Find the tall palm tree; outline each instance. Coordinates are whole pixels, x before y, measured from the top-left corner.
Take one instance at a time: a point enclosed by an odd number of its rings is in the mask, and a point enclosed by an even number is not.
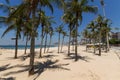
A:
[[[72,42],[71,40],[72,43],[72,47],[73,45],[72,51],[74,51],[75,42],[76,32],[74,28],[71,32]]]
[[[63,13],[65,14],[62,16],[63,21],[68,24],[69,33],[69,37],[68,50],[68,57],[70,53],[70,49],[71,37],[71,31],[72,31],[74,27],[74,23],[75,19],[73,13],[72,15],[71,11],[67,11]]]
[[[22,30],[24,36],[22,37],[26,37],[25,49],[24,54],[26,54],[28,43],[29,39],[30,40],[31,33],[32,29],[31,31],[31,25],[30,27],[31,23],[31,20],[28,20],[26,23],[24,20],[23,25],[24,26]]]
[[[14,58],[16,59],[17,57],[18,43],[18,38],[22,37],[21,36],[20,34],[21,30],[21,27],[20,27],[22,24],[22,19],[20,19],[20,16],[16,16],[13,18],[11,18],[11,14],[15,11],[17,7],[15,6],[11,6],[3,4],[0,4],[0,8],[1,8],[6,11],[7,11],[7,12],[9,16],[10,17],[0,17],[2,18],[2,22],[3,22],[8,25],[8,27],[4,32],[2,36],[2,37],[7,33],[12,30],[15,30],[16,34],[16,37],[15,38],[11,38],[15,40],[15,54]],[[10,2],[6,0],[7,4],[8,3]],[[0,22],[1,22],[1,21],[0,20]],[[11,22],[12,22],[12,23],[11,24]]]
[[[60,52],[62,52],[63,45],[64,43],[64,39],[66,35],[67,37],[67,33],[64,31],[61,32],[61,33],[63,36],[61,45],[61,49]]]
[[[50,8],[52,12],[53,10],[52,6],[49,0],[26,0],[22,3],[24,4],[21,4],[15,12],[14,14],[18,14],[18,15],[22,13],[20,12],[24,12],[24,15],[25,13],[28,17],[29,15],[29,18],[32,18],[32,22],[33,20],[31,27],[32,31],[31,32],[31,41],[30,45],[31,43],[30,52],[30,64],[29,75],[33,75],[34,73],[34,58],[35,54],[34,56],[35,52],[35,36],[37,29],[39,25],[38,21],[37,23],[36,20],[37,14],[37,10],[40,10],[41,8],[46,6]],[[40,16],[38,15],[39,20],[40,18]]]
[[[90,34],[88,30],[89,29],[84,29],[83,34],[82,32],[84,39],[85,37],[85,44],[89,43],[88,42],[89,34]],[[86,47],[86,52],[87,50],[87,45]]]
[[[49,32],[50,39],[47,51],[48,52],[51,45],[52,37],[54,33],[54,31],[52,27],[50,27]]]
[[[59,54],[60,46],[60,37],[63,30],[63,24],[59,25],[56,29],[56,32],[58,32],[58,52]]]
[[[43,45],[43,39],[46,34],[45,33],[46,30],[47,34],[49,33],[49,29],[51,28],[52,23],[56,23],[52,20],[54,18],[50,16],[46,16],[44,12],[42,12],[41,15],[41,25],[42,29],[41,36],[41,46]],[[42,57],[42,47],[41,47],[40,48],[40,52],[39,57]],[[46,38],[47,38],[47,37],[46,36]]]
[[[78,26],[81,24],[82,20],[82,16],[83,12],[87,12],[88,14],[88,12],[95,13],[97,12],[97,8],[93,6],[88,5],[88,0],[70,0],[69,3],[65,3],[67,4],[67,9],[73,13],[75,17],[75,28],[76,32],[75,43],[75,61],[79,60],[78,59],[77,54],[77,47],[78,43],[77,38],[78,30]]]
[[[98,17],[96,19],[97,26],[99,33],[98,37],[99,35],[99,56],[101,56],[101,40],[102,36],[101,33],[102,35],[102,30],[103,20],[104,20],[102,16],[100,15],[98,15]]]
[[[16,33],[16,37],[15,38],[12,38],[13,40],[15,40],[15,56],[14,57],[16,59],[17,58],[17,50],[18,50],[18,40],[21,37],[20,33],[22,31],[21,25],[22,25],[22,20],[20,19],[20,17],[16,17],[16,18],[14,18],[14,22],[13,19],[11,19],[13,21],[13,24],[8,25],[8,28],[4,32],[2,36],[2,38],[6,33],[8,33],[9,31],[11,31],[11,30],[15,30]],[[9,22],[9,20],[6,21],[7,23],[11,23],[11,21]],[[9,18],[8,18],[9,19]]]
[[[45,31],[44,29],[45,33],[45,41],[44,50],[44,54],[46,51],[47,43],[48,39],[47,41],[49,32],[49,27],[45,27]]]
[[[105,34],[106,40],[106,45],[107,43],[106,48],[106,52],[109,51],[109,33],[111,29],[110,27],[111,25],[111,21],[110,20],[105,18],[105,20],[103,22],[103,30],[102,30],[106,35]]]
[[[96,29],[96,25],[94,21],[91,21],[90,24],[88,24],[87,28],[92,30],[90,30],[92,33],[92,35],[94,47],[94,55],[96,51],[95,52],[96,45],[95,47],[96,38],[96,34],[95,36],[96,32],[95,33]]]
[[[41,40],[40,47],[41,45],[40,50],[39,58],[43,57],[42,56],[42,52],[43,40],[45,35],[44,31],[45,25],[46,21],[45,23],[46,19],[46,16],[44,11],[42,11],[40,12],[41,18],[40,22],[41,20],[40,24],[41,22],[41,29],[42,27],[41,32]]]

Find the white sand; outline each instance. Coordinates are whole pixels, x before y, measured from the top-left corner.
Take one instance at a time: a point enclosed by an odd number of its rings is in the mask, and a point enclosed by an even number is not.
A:
[[[50,52],[52,53],[46,53],[42,55],[45,56],[41,59],[38,58],[39,50],[40,49],[36,49],[36,53],[35,63],[37,66],[35,70],[39,70],[36,74],[32,76],[28,76],[28,72],[29,58],[27,58],[24,60],[22,60],[22,56],[24,55],[24,50],[19,50],[18,57],[18,59],[13,59],[14,55],[14,50],[0,49],[0,78],[15,78],[15,80],[120,80],[120,60],[118,56],[116,55],[118,54],[119,56],[120,52],[120,51],[115,49],[111,48],[111,51],[108,53],[103,52],[102,55],[102,56],[95,55],[92,53],[86,52],[85,50],[85,46],[79,46],[78,51],[79,55],[83,56],[76,62],[75,63],[74,58],[67,57],[67,47],[64,47],[63,50],[64,53],[57,54],[57,47],[51,48],[50,47]],[[27,52],[29,53],[29,49]],[[73,54],[70,56],[74,56]],[[73,51],[70,52],[74,53]],[[116,53],[114,52],[117,52],[117,54]]]

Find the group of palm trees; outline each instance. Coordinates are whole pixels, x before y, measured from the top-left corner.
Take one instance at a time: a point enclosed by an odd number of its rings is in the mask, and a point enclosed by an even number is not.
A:
[[[86,39],[86,43],[93,43],[94,45],[94,54],[96,51],[96,47],[95,46],[98,42],[99,44],[99,54],[101,57],[101,46],[104,45],[103,48],[106,44],[106,52],[109,51],[109,36],[108,38],[109,34],[109,33],[111,29],[110,30],[111,21],[109,19],[105,18],[100,15],[98,15],[98,17],[94,20],[89,23],[87,27],[83,32],[83,34]]]
[[[62,47],[64,43],[64,39],[66,35],[67,36],[69,37],[68,52],[68,57],[70,54],[70,49],[71,41],[72,37],[74,39],[75,47],[75,61],[79,60],[78,59],[78,52],[77,48],[78,44],[78,29],[82,22],[83,18],[83,13],[97,13],[97,7],[90,5],[89,4],[90,1],[94,1],[92,0],[23,0],[23,1],[20,5],[16,6],[6,6],[8,9],[8,13],[9,11],[8,17],[1,17],[1,20],[4,20],[4,23],[7,24],[8,28],[6,30],[3,34],[3,36],[8,32],[12,30],[15,30],[16,33],[15,42],[16,47],[15,52],[15,58],[17,58],[17,53],[18,39],[21,38],[21,32],[25,38],[26,36],[26,45],[27,47],[27,42],[30,41],[30,62],[29,75],[33,75],[34,73],[34,67],[35,49],[35,38],[39,36],[39,32],[41,34],[40,36],[41,40],[40,45],[44,45],[42,44],[45,43],[44,46],[45,46],[44,53],[46,52],[47,43],[48,39],[48,36],[50,36],[50,40],[49,45],[51,45],[51,40],[54,33],[54,32],[58,32],[58,53],[62,52]],[[47,16],[47,15],[46,11],[43,9],[48,8],[52,13],[54,12],[54,8],[52,8],[56,6],[64,11],[64,13],[62,17],[63,24],[60,25],[56,28],[55,28],[51,25],[55,23],[56,22],[52,19],[55,17]],[[102,37],[101,34],[101,28],[102,24],[99,20],[99,18],[103,18],[100,16],[98,16],[98,27],[100,39],[98,40],[100,41]],[[64,24],[68,24],[69,34],[66,33],[66,31],[64,31]],[[93,31],[94,23],[93,21],[90,26],[91,29],[93,34],[95,34],[94,29]],[[63,39],[61,43],[61,50],[60,47],[60,38],[61,34],[63,35]],[[39,57],[42,57],[42,47],[40,47],[40,52]],[[8,4],[9,4],[9,0],[6,0]],[[49,47],[48,46],[47,52],[49,51]],[[26,49],[28,48],[25,48],[25,55],[26,53]],[[55,5],[53,7],[53,4],[57,4]],[[108,32],[105,34],[108,35]],[[2,4],[1,6],[3,6]]]

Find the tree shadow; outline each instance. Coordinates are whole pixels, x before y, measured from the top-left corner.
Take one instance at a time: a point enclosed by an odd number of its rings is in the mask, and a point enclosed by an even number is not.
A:
[[[6,76],[19,73],[24,72],[29,70],[29,66],[28,65],[24,65],[20,64],[22,65],[17,65],[9,67],[10,68],[23,68],[25,69],[14,71],[12,71],[4,74],[4,76]]]
[[[52,58],[57,56],[59,55],[46,55],[41,58]]]
[[[115,53],[117,56],[120,61],[120,54],[115,51]]]
[[[71,70],[62,66],[66,66],[70,64],[57,64],[58,60],[53,61],[49,60],[46,61],[41,63],[42,62],[36,62],[34,66],[35,71],[35,75],[36,73],[37,75],[34,79],[34,80],[38,78],[36,77],[40,77],[38,76],[41,75],[44,71],[48,69],[51,70],[61,69],[62,70]],[[12,71],[4,74],[4,76],[6,76],[20,73],[25,72],[29,70],[29,65],[22,65],[22,64],[9,67],[8,66],[10,65],[8,64],[2,67],[8,67],[8,68],[3,69],[5,68],[2,69],[1,67],[1,70],[5,70],[9,68],[23,68],[21,69],[16,71]]]
[[[49,51],[46,53],[53,53],[55,51]]]
[[[11,64],[7,64],[5,65],[0,67],[0,72],[8,69],[8,66]]]
[[[66,66],[70,64],[66,63],[68,64],[55,64],[59,61],[58,60],[52,61],[53,60],[48,60],[42,63],[40,63],[38,62],[35,66],[35,71],[36,69],[35,74],[37,74],[37,76],[32,80],[36,80],[44,71],[50,69],[48,70],[53,70],[57,69],[61,70],[59,69],[64,70],[71,70],[62,66]]]
[[[77,61],[80,60],[82,60],[86,62],[89,62],[89,60],[93,59],[87,56],[82,56],[78,55],[77,57]],[[75,57],[76,59],[75,53],[70,53],[70,55],[63,59],[66,59],[64,60],[74,59],[76,62]]]
[[[0,80],[15,80],[15,78],[13,77],[10,77],[6,78],[0,78]]]
[[[66,53],[63,51],[61,52],[59,53]]]
[[[10,66],[10,64],[7,64],[1,67],[0,68],[0,72],[10,69],[17,67],[20,67],[22,65],[18,65]]]

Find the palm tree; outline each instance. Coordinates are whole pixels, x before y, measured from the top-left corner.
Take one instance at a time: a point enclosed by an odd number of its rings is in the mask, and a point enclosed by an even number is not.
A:
[[[72,42],[71,40],[73,48],[71,49],[74,51],[75,39],[76,33],[75,35],[76,32],[74,28],[71,32]]]
[[[77,38],[78,30],[78,26],[81,24],[82,20],[82,16],[83,12],[88,12],[86,13],[90,12],[95,13],[97,12],[97,8],[93,6],[88,5],[88,0],[71,0],[73,1],[68,1],[70,2],[65,4],[67,4],[67,10],[71,11],[74,15],[75,17],[75,28],[76,32],[75,43],[75,61],[79,60],[78,59],[77,54],[77,47],[78,43]],[[80,22],[80,23],[79,24],[79,22]]]
[[[49,32],[50,39],[47,51],[48,52],[51,45],[52,37],[54,33],[53,31],[54,31],[52,27],[50,27]]]
[[[42,29],[41,36],[41,46],[43,45],[43,39],[46,34],[45,33],[46,30],[47,34],[49,33],[49,29],[52,27],[49,27],[53,24],[51,23],[55,23],[52,19],[54,18],[50,16],[46,16],[44,12],[42,12],[41,15],[41,25]],[[41,47],[40,48],[40,52],[39,57],[42,57],[42,47]],[[47,36],[46,37],[47,39]],[[45,50],[44,51],[45,53]]]
[[[15,30],[16,34],[16,37],[11,39],[15,40],[15,56],[14,57],[16,60],[17,56],[18,44],[18,40],[21,36],[20,33],[22,30],[21,26],[22,24],[22,19],[21,21],[20,17],[17,17],[15,18],[10,19],[11,20],[13,21],[13,19],[15,20],[14,21],[13,24],[8,25],[8,27],[4,32],[2,36],[2,37],[7,33],[12,30]],[[10,20],[9,22],[9,17],[8,18],[6,22],[8,23],[8,24],[12,22]]]
[[[38,9],[39,11],[41,8],[46,6],[50,8],[52,12],[53,10],[52,6],[49,0],[25,0],[23,4],[21,4],[15,12],[14,15],[16,14],[19,15],[20,14],[21,16],[21,12],[24,12],[24,16],[26,14],[25,18],[27,16],[29,16],[29,18],[32,18],[32,22],[31,29],[32,29],[31,34],[31,41],[30,45],[31,43],[30,52],[30,64],[29,75],[33,75],[34,73],[34,61],[35,47],[35,39],[36,35],[35,37],[37,29],[39,25],[39,21],[36,22],[37,13],[36,15]],[[39,20],[40,20],[40,16],[38,15]]]
[[[44,30],[46,21],[45,23],[46,19],[46,17],[45,12],[40,11],[42,12],[40,12],[41,18],[40,22],[41,20],[41,29],[42,27],[41,32],[41,40],[40,47],[41,45],[40,50],[39,58],[43,57],[42,56],[42,50],[43,40],[45,35]]]
[[[85,37],[85,44],[89,43],[88,42],[88,40],[90,32],[89,33],[88,29],[84,29],[83,34],[82,32],[84,39]],[[87,45],[86,47],[86,52],[87,50]]]
[[[68,24],[69,32],[69,38],[68,51],[68,57],[70,53],[70,49],[71,37],[71,31],[73,30],[74,26],[73,27],[75,19],[72,13],[70,12],[72,11],[67,11],[63,13],[65,14],[62,16],[62,18],[64,21],[64,22]]]
[[[45,35],[45,41],[44,50],[44,54],[46,52],[47,42],[49,31],[49,27],[45,27],[45,31],[44,29]]]
[[[59,25],[56,29],[56,32],[58,32],[58,52],[59,54],[60,42],[60,35],[61,37],[60,33],[61,34],[63,30],[63,24]]]
[[[100,15],[98,15],[98,17],[96,19],[97,26],[99,33],[98,37],[99,35],[99,56],[101,56],[101,42],[102,34],[101,36],[102,32],[100,31],[102,31],[103,19],[104,18]]]
[[[64,39],[66,35],[67,37],[67,33],[64,31],[61,32],[61,33],[63,36],[62,41],[61,48],[60,52],[62,52],[63,45],[64,43]]]
[[[2,36],[2,37],[7,33],[12,30],[15,30],[16,34],[16,37],[15,38],[11,38],[15,40],[15,56],[14,57],[16,60],[17,56],[18,42],[18,38],[22,37],[21,36],[20,34],[21,30],[21,27],[20,27],[22,24],[22,19],[20,19],[20,16],[16,16],[13,18],[11,18],[11,14],[15,11],[17,7],[15,6],[9,6],[4,4],[0,4],[0,6],[4,11],[4,8],[6,12],[7,10],[7,12],[9,16],[10,17],[1,17],[3,23],[7,24],[8,26],[8,27],[4,32]],[[7,3],[10,3],[8,2],[10,1],[6,0]],[[0,20],[0,22],[1,22],[1,21]],[[12,22],[12,23],[11,24],[11,22]]]
[[[106,40],[106,44],[107,42],[106,48],[106,52],[109,51],[109,33],[111,29],[110,30],[111,22],[110,20],[105,18],[105,20],[103,22],[103,30],[102,30],[106,35],[105,34]]]
[[[31,40],[30,45],[31,45],[30,50],[30,64],[29,75],[33,75],[34,73],[34,60],[35,46],[35,37],[37,36],[35,36],[37,32],[36,32],[39,25],[38,21],[36,21],[36,17],[38,17],[40,21],[40,17],[37,13],[38,10],[42,10],[40,9],[47,6],[53,13],[53,9],[50,1],[53,1],[51,0],[23,0],[23,3],[19,5],[17,9],[11,14],[10,18],[14,17],[13,18],[16,16],[20,16],[20,18],[26,20],[27,22],[28,19],[32,19],[31,29],[32,29],[31,33],[31,37],[30,42]],[[25,15],[23,16],[21,18],[21,15]]]
[[[26,37],[25,49],[24,54],[26,54],[27,46],[28,46],[28,42],[30,39],[31,33],[31,29],[30,24],[31,26],[31,21],[30,20],[26,22],[23,22],[23,26],[24,26],[22,30],[23,31],[23,35],[25,35],[22,37]]]
[[[91,37],[93,38],[94,46],[94,55],[96,51],[95,52],[96,45],[95,47],[96,38],[95,34],[96,36],[95,28],[96,30],[96,25],[94,21],[91,21],[90,24],[88,24],[87,28],[92,30],[90,30],[92,33],[91,32],[92,36]]]

